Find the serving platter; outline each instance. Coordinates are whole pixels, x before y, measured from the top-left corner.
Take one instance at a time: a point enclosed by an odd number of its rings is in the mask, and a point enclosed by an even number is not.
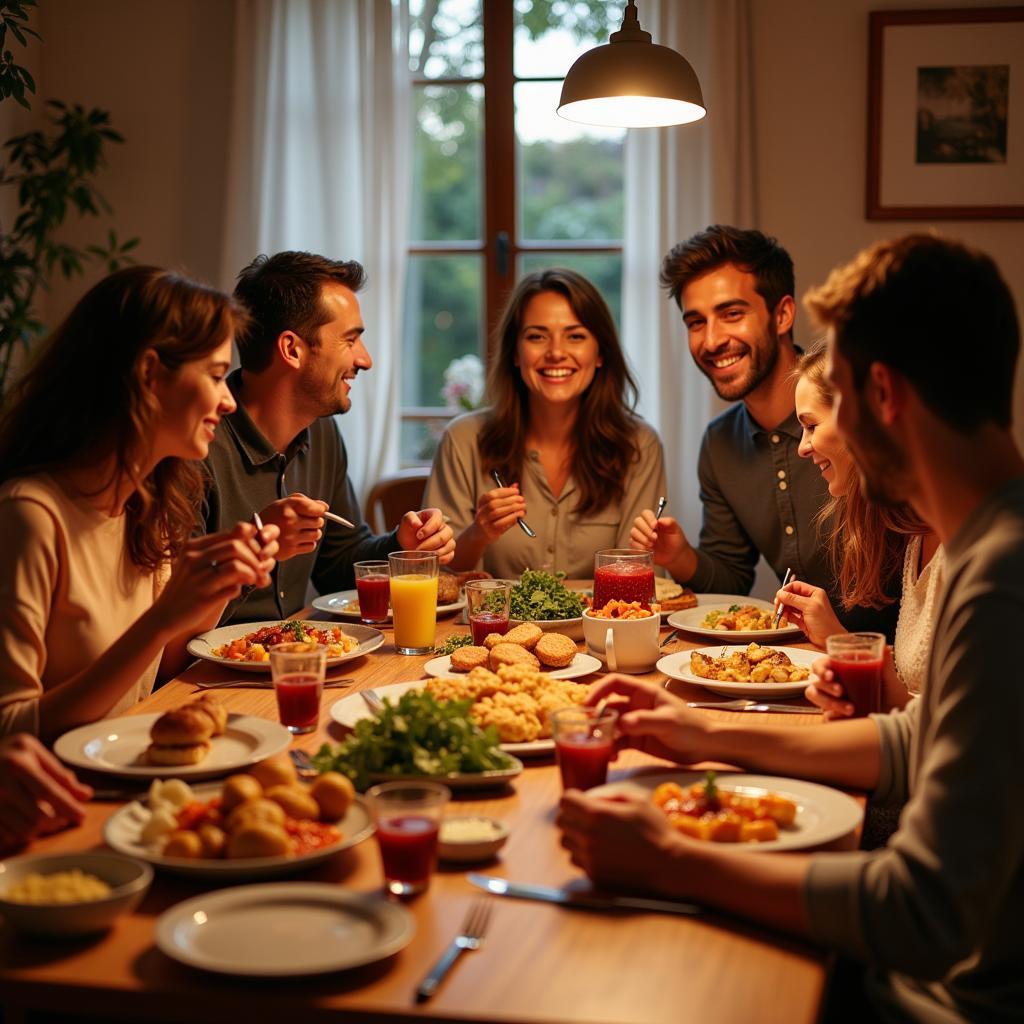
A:
[[[188,652],[194,657],[220,665],[229,667],[233,670],[263,673],[270,673],[269,660],[261,662],[243,661],[221,657],[214,654],[214,650],[237,639],[256,632],[264,627],[280,625],[282,619],[251,623],[239,623],[211,630],[192,639],[187,646]],[[327,658],[327,670],[345,662],[367,655],[384,644],[384,635],[380,630],[362,624],[354,623],[344,625],[343,633],[358,641],[358,646],[348,653]],[[304,626],[320,630],[335,625],[320,621],[299,620]]]
[[[190,780],[215,777],[237,771],[282,751],[289,746],[292,736],[284,726],[262,718],[231,713],[224,734],[210,740],[211,750],[203,760],[194,765],[166,766],[145,764],[143,756],[151,741],[150,730],[160,714],[135,715],[102,720],[79,727],[64,734],[54,743],[54,752],[64,762],[75,767],[122,777],[147,778],[181,777]]]
[[[694,674],[690,668],[691,655],[698,653],[711,657],[724,657],[736,651],[742,652],[747,649],[747,644],[699,648],[679,652],[662,657],[657,663],[656,669],[671,678],[701,686],[713,692],[728,696],[764,699],[796,696],[802,694],[808,686],[817,681],[818,677],[812,672],[807,680],[796,682],[736,682],[712,680]],[[769,645],[774,649],[785,653],[795,665],[809,668],[815,660],[823,656],[820,651]]]

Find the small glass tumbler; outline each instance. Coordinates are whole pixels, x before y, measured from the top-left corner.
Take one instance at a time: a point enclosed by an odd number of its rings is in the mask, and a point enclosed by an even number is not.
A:
[[[356,562],[353,567],[360,612],[360,621],[366,624],[377,624],[386,621],[390,615],[390,562],[381,560]]]
[[[564,789],[587,790],[606,782],[608,766],[614,754],[614,736],[618,714],[617,710],[586,707],[573,707],[555,711],[551,716],[552,732]]]
[[[388,892],[397,897],[407,897],[426,891],[436,866],[438,836],[441,819],[451,794],[446,786],[431,782],[403,782],[395,781],[372,786],[366,795],[376,828],[376,835],[381,855],[385,885]]]
[[[879,711],[881,706],[881,682],[886,638],[881,633],[845,633],[829,636],[826,640],[826,649],[835,678],[844,688],[846,697],[854,706],[854,717],[862,717]]]
[[[465,585],[468,618],[472,633],[474,645],[481,646],[486,636],[492,633],[505,634],[509,627],[511,593],[513,584],[508,580],[487,579],[468,581]]]
[[[318,727],[320,705],[326,669],[327,649],[324,645],[300,642],[287,642],[270,647],[269,654],[271,672],[278,708],[280,721],[292,734],[302,734],[312,732]]]
[[[433,652],[436,625],[438,560],[435,552],[399,551],[390,554],[390,592],[395,644],[398,654],[421,655]]]

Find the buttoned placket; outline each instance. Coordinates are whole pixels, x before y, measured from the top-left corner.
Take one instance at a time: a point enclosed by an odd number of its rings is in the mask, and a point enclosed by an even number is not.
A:
[[[796,531],[797,517],[789,484],[791,468],[790,462],[792,446],[786,443],[788,435],[778,429],[765,435],[768,439],[775,479],[774,493],[775,505],[784,537],[785,561],[798,577],[804,574]]]

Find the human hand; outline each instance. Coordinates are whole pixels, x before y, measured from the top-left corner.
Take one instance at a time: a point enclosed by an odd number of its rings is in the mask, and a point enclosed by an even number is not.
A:
[[[163,628],[171,637],[202,625],[228,601],[238,596],[244,586],[260,588],[269,586],[277,552],[279,531],[277,525],[266,525],[260,530],[248,523],[239,523],[232,530],[190,539],[174,567],[170,578],[153,607]]]
[[[517,518],[526,518],[526,501],[519,492],[519,485],[515,483],[508,487],[496,488],[483,493],[478,500],[474,523],[490,545],[516,524]]]
[[[818,682],[807,687],[804,694],[810,702],[823,709],[825,721],[835,721],[852,717],[856,710],[854,704],[848,700],[845,689],[831,668],[832,661],[827,655],[813,661],[811,671],[818,676]],[[891,689],[901,696],[907,693],[897,674],[891,648],[887,644],[883,651],[883,694],[881,711],[886,711],[898,706],[905,706],[906,700],[894,700],[890,695]]]
[[[645,509],[635,518],[631,532],[631,544],[634,549],[652,551],[655,564],[670,567],[693,550],[677,520],[672,517],[655,518],[653,510]]]
[[[703,729],[706,719],[690,711],[683,701],[663,688],[624,675],[610,674],[598,681],[587,695],[586,703],[593,707],[605,700],[608,708],[618,710],[616,749],[633,748],[667,760],[688,763],[704,759],[703,744]]]
[[[673,875],[674,853],[680,846],[680,837],[671,827],[665,815],[645,799],[632,795],[618,795],[607,798],[594,797],[577,790],[567,790],[562,797],[555,824],[562,830],[561,845],[570,852],[572,862],[583,870],[593,882],[602,887],[651,888],[673,895],[671,880]]]
[[[824,647],[827,636],[847,632],[839,621],[829,601],[827,594],[823,589],[799,580],[793,580],[784,587],[778,590],[775,596],[777,602],[785,606],[784,616],[792,624],[802,629],[809,641],[819,647]]]
[[[266,525],[276,525],[279,530],[277,560],[282,561],[314,550],[321,539],[324,525],[323,514],[329,507],[327,503],[296,492],[287,497],[273,502],[260,511],[261,520]]]
[[[455,542],[452,528],[445,522],[442,510],[434,508],[405,513],[397,531],[397,538],[402,550],[409,550],[435,552],[441,565],[449,564],[453,559],[455,551]]]
[[[35,737],[27,734],[16,734],[0,740],[0,849],[14,849],[41,833],[54,831],[71,823],[78,824],[83,820],[85,812],[81,802],[91,799],[92,789],[78,781]]]

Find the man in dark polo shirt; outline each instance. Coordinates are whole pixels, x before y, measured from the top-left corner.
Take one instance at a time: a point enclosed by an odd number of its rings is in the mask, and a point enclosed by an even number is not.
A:
[[[250,520],[257,511],[264,522],[280,526],[280,549],[271,588],[250,591],[227,607],[221,624],[286,618],[304,606],[310,580],[321,593],[353,587],[355,561],[386,558],[392,550],[435,550],[443,564],[455,553],[452,533],[437,508],[407,512],[395,532],[375,537],[364,522],[347,471],[347,455],[335,416],[351,409],[350,391],[358,373],[373,366],[363,340],[364,327],[356,293],[366,280],[362,266],[356,261],[335,261],[304,252],[282,252],[270,257],[259,256],[240,273],[235,293],[253,315],[253,327],[238,343],[241,367],[227,378],[238,407],[217,430],[206,464],[211,479],[204,515],[207,532],[222,530],[224,523]],[[357,525],[351,529],[323,520],[328,509]]]
[[[737,403],[709,423],[702,441],[698,465],[703,518],[698,547],[692,546],[678,522],[669,516],[656,521],[650,509],[635,521],[633,542],[654,550],[655,562],[668,568],[674,578],[699,592],[747,594],[753,585],[758,559],[762,554],[781,580],[789,567],[801,581],[824,588],[845,628],[880,630],[893,638],[898,604],[879,610],[857,608],[844,612],[838,599],[835,578],[813,519],[828,497],[827,486],[814,462],[797,455],[802,431],[795,412],[795,370],[798,354],[793,338],[795,284],[792,258],[776,240],[758,231],[715,225],[673,248],[663,260],[661,280],[681,310],[693,360],[723,400]]]

